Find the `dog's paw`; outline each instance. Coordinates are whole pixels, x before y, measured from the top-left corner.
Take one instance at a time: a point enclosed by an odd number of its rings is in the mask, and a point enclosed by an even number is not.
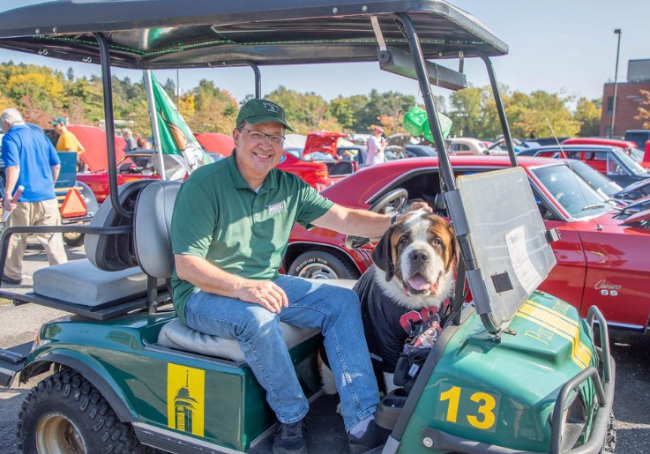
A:
[[[340,401],[337,405],[336,409],[336,413],[340,415],[342,414],[342,406]]]

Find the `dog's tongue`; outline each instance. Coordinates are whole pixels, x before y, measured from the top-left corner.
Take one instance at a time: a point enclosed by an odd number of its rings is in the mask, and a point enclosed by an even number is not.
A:
[[[417,274],[408,280],[409,285],[415,290],[425,290],[431,287],[430,283],[422,276],[423,275],[418,274]]]

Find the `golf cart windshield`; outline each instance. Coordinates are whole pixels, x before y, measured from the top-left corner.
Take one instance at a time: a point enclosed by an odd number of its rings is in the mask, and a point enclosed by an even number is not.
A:
[[[505,329],[512,318],[534,290],[545,280],[556,261],[550,245],[545,236],[545,228],[531,190],[528,178],[524,170],[519,167],[499,171],[474,174],[458,177],[456,194],[451,194],[450,210],[455,221],[454,227],[457,235],[467,234],[476,261],[475,269],[468,269],[468,278],[475,305],[489,331],[496,332]],[[466,218],[453,212],[463,205]]]

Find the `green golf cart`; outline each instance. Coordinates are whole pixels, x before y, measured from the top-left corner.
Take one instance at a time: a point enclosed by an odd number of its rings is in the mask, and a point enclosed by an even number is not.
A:
[[[614,439],[612,411],[615,375],[606,322],[594,306],[585,321],[571,305],[536,290],[556,263],[550,245],[558,233],[545,230],[525,173],[519,169],[490,57],[505,55],[509,48],[470,14],[440,0],[300,1],[128,0],[64,0],[36,2],[0,12],[0,47],[54,58],[102,64],[109,163],[115,163],[111,78],[111,67],[142,69],[252,67],[257,98],[261,96],[261,68],[270,65],[377,61],[380,70],[418,80],[439,158],[445,201],[461,248],[457,287],[441,336],[418,370],[411,370],[415,382],[407,396],[393,391],[382,400],[377,419],[393,431],[385,446],[372,452],[412,454],[427,453],[510,454],[520,453],[587,454],[613,451]],[[179,182],[143,180],[117,187],[115,165],[109,167],[110,199],[101,205],[90,226],[74,229],[86,234],[86,259],[41,269],[34,274],[34,291],[22,296],[1,290],[0,295],[19,304],[31,303],[63,309],[72,315],[44,324],[34,342],[0,351],[0,386],[47,374],[27,396],[18,421],[19,448],[26,454],[141,453],[152,447],[173,453],[268,453],[268,438],[277,422],[236,341],[204,335],[187,328],[177,318],[170,304],[168,285],[174,263],[168,231]],[[434,85],[457,91],[468,86],[463,69],[466,57],[482,59],[488,71],[512,169],[454,178],[430,87]],[[312,412],[334,411],[322,394],[316,359],[322,338],[319,332],[283,325],[283,334],[303,388],[312,401]],[[323,451],[314,439],[335,438],[334,424],[310,424],[310,451],[346,454],[347,443]],[[14,228],[3,231],[0,270],[4,268],[6,246],[12,234],[28,231],[73,231],[71,226]],[[430,60],[457,60],[457,70]],[[153,122],[157,153],[161,151]],[[350,287],[352,281],[333,283]]]

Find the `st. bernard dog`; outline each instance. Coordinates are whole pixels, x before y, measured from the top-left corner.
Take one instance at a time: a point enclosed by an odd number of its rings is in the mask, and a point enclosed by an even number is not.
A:
[[[425,210],[417,210],[402,216],[384,234],[372,254],[374,265],[368,269],[354,287],[361,301],[364,330],[374,368],[379,382],[385,384],[385,391],[392,390],[392,377],[399,357],[413,348],[427,348],[432,346],[441,330],[440,321],[443,303],[452,295],[455,283],[455,266],[458,248],[453,229],[446,220]],[[325,393],[335,394],[335,386],[328,378],[329,369],[321,368]]]

